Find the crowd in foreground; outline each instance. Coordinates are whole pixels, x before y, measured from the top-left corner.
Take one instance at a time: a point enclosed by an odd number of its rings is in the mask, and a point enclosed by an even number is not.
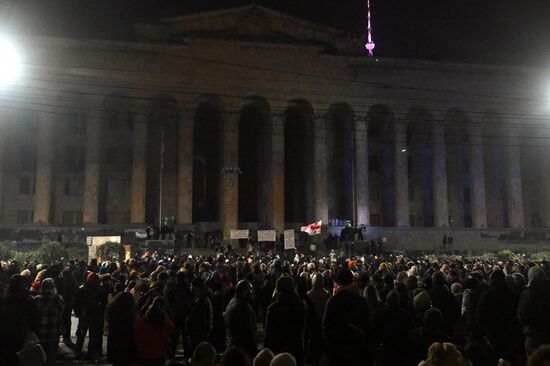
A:
[[[550,282],[550,265],[545,262],[523,261],[491,262],[476,260],[428,261],[426,257],[410,257],[399,255],[337,257],[334,253],[321,259],[298,254],[285,258],[268,253],[258,256],[220,254],[201,257],[154,252],[125,261],[88,262],[75,260],[50,265],[31,263],[2,263],[0,274],[0,362],[4,365],[17,365],[31,338],[35,337],[47,355],[47,365],[54,365],[60,340],[73,349],[80,360],[96,361],[104,355],[114,365],[241,365],[421,365],[425,366],[550,365]],[[72,313],[79,319],[75,338],[71,333]],[[183,350],[184,357],[174,358]],[[90,341],[84,348],[86,335]]]

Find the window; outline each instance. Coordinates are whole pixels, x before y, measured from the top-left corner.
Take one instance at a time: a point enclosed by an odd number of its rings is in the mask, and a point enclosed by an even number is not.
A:
[[[463,195],[464,195],[463,199],[465,203],[471,203],[471,189],[467,187],[466,186],[463,190]]]
[[[374,122],[370,123],[368,123],[368,125],[367,134],[369,139],[378,139],[380,136],[380,129],[378,124]]]
[[[126,211],[121,213],[121,220],[120,224],[130,224],[131,222],[131,213],[130,211]]]
[[[65,225],[78,225],[82,224],[83,220],[83,215],[82,211],[65,211],[63,212],[62,223]]]
[[[70,134],[77,135],[84,135],[86,132],[86,117],[84,113],[78,112],[70,112],[65,115],[65,123],[66,129]]]
[[[375,156],[369,156],[368,159],[368,165],[369,171],[378,172],[381,170],[380,167],[380,160],[378,156],[374,155]]]
[[[17,211],[17,224],[29,224],[33,222],[33,211]]]
[[[19,194],[22,195],[30,195],[31,193],[31,185],[30,178],[26,177],[22,177],[19,181]]]
[[[35,166],[35,151],[33,146],[26,144],[19,146],[19,167],[23,170],[34,170]]]
[[[106,213],[106,224],[108,224],[112,225],[116,224],[116,212],[110,211]]]
[[[370,226],[380,226],[380,216],[377,214],[371,214],[370,217]]]
[[[85,155],[86,151],[84,147],[78,146],[66,146],[65,149],[65,157],[64,155],[65,168],[70,171],[79,171],[84,170],[85,166]]]
[[[469,174],[470,166],[470,160],[468,159],[464,159],[463,162],[463,173],[465,174]]]
[[[380,187],[377,185],[369,185],[369,200],[373,202],[377,202],[380,201]]]

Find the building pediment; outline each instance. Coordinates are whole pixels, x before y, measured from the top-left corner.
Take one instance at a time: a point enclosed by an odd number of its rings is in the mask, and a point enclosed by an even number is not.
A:
[[[190,38],[214,38],[283,43],[315,44],[328,46],[334,49],[347,52],[360,50],[360,40],[347,38],[341,31],[256,5],[209,12],[198,13],[163,19],[158,24],[139,24],[135,26],[136,36],[140,40],[175,43]]]

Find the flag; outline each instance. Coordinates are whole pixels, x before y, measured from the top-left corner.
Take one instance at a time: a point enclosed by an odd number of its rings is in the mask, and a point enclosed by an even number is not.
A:
[[[311,236],[315,235],[319,235],[321,234],[322,220],[302,227],[301,228],[301,232],[305,232],[309,235]]]

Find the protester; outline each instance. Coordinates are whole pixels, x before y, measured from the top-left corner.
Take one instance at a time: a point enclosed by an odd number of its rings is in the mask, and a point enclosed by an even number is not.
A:
[[[134,336],[134,326],[137,314],[136,307],[133,297],[129,292],[122,292],[116,296],[107,308],[106,317],[109,326],[107,344],[107,359],[115,366],[131,366],[134,360],[136,351]]]
[[[225,312],[225,319],[227,326],[227,332],[229,339],[229,346],[237,346],[243,349],[252,358],[257,354],[257,334],[255,313],[251,306],[252,292],[252,286],[248,280],[241,280],[235,288],[235,294],[229,303]]]
[[[167,315],[165,300],[160,297],[156,297],[148,307],[144,314],[139,317],[134,328],[134,336],[136,348],[136,358],[139,364],[143,366],[162,366],[169,355],[174,326],[172,319]]]
[[[47,357],[47,366],[51,366],[55,365],[59,342],[59,338],[61,334],[63,321],[64,301],[62,297],[58,295],[54,280],[51,278],[47,278],[42,281],[40,294],[34,298],[34,305],[38,324],[36,333],[45,352]]]

